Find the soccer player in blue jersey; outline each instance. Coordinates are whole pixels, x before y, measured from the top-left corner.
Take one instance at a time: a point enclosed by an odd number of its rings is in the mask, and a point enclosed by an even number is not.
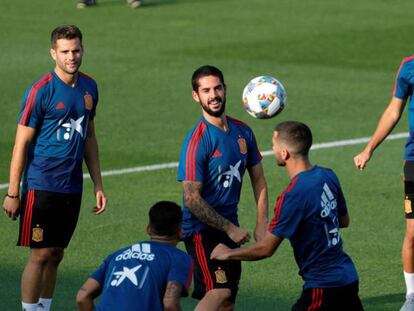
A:
[[[193,298],[201,299],[195,310],[233,310],[241,272],[241,263],[237,261],[222,263],[210,260],[210,253],[219,242],[234,248],[250,240],[249,232],[239,226],[237,214],[243,175],[248,169],[257,206],[257,220],[254,236],[259,241],[265,234],[268,223],[268,207],[267,188],[261,162],[261,156],[252,130],[244,123],[225,115],[226,87],[222,73],[218,68],[207,65],[197,69],[192,75],[192,98],[201,105],[202,117],[188,133],[184,142],[179,163],[178,180],[182,182],[184,201],[183,232],[186,249],[195,261],[194,287]]]
[[[82,164],[84,157],[94,185],[96,200],[95,214],[100,214],[105,210],[107,199],[103,189],[98,153],[98,146],[95,134],[94,119],[98,96],[97,85],[93,79],[79,71],[83,55],[82,34],[76,26],[60,26],[51,33],[51,55],[55,63],[55,68],[33,83],[26,91],[19,117],[16,136],[10,168],[9,186],[3,205],[4,212],[14,220],[20,215],[20,227],[18,245],[30,247],[30,255],[22,275],[21,286],[22,308],[27,311],[38,310],[49,310],[55,286],[58,266],[75,229],[80,209],[83,183]],[[19,188],[22,178],[22,189]]]
[[[400,119],[408,99],[409,99],[409,136],[405,144],[404,163],[404,181],[405,203],[406,230],[402,248],[402,258],[405,282],[406,284],[406,300],[400,311],[414,311],[414,213],[412,203],[414,200],[414,100],[413,96],[414,84],[414,55],[403,59],[398,70],[391,100],[381,117],[373,134],[370,140],[362,152],[354,157],[355,166],[360,170],[364,169],[376,149],[391,132]]]
[[[312,144],[312,135],[310,130],[305,124],[294,121],[286,121],[277,125],[273,135],[273,150],[277,164],[286,168],[288,174],[291,180],[288,186],[278,197],[274,210],[274,217],[271,222],[265,237],[260,241],[252,245],[237,249],[230,249],[226,246],[221,244],[214,249],[211,255],[213,259],[224,260],[257,260],[272,256],[284,239],[289,239],[292,246],[300,274],[304,281],[302,294],[291,310],[298,311],[320,310],[329,311],[356,311],[363,310],[358,294],[358,275],[351,258],[343,251],[342,240],[339,228],[349,226],[349,217],[344,197],[337,177],[332,170],[310,164],[308,154]]]
[[[190,256],[175,247],[181,238],[181,228],[182,214],[180,206],[172,202],[162,201],[152,206],[149,212],[149,223],[147,227],[147,232],[150,237],[150,241],[141,242],[119,250],[108,256],[101,265],[90,277],[78,292],[77,299],[79,310],[84,311],[115,311],[163,311],[176,311],[181,310],[180,303],[180,296],[187,296],[193,273],[193,262]],[[99,303],[95,308],[94,299],[100,295]]]

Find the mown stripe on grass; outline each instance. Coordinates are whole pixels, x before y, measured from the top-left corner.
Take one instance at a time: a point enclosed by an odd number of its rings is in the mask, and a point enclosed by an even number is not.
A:
[[[110,170],[102,172],[102,176],[112,176],[128,174],[133,173],[138,173],[148,171],[155,171],[172,168],[178,168],[178,162],[171,162],[167,163],[158,164],[128,168]],[[351,139],[345,140],[335,141],[323,143],[317,143],[312,146],[311,150],[324,149],[367,143],[371,137],[363,137],[361,138]],[[402,132],[400,133],[392,134],[388,136],[386,140],[393,140],[400,139],[409,137],[407,132]],[[263,151],[262,154],[264,156],[268,156],[273,155],[273,150]],[[3,183],[5,184],[0,184],[0,189],[5,189],[8,187],[8,183]],[[89,178],[89,174],[87,173],[83,174],[84,179]]]

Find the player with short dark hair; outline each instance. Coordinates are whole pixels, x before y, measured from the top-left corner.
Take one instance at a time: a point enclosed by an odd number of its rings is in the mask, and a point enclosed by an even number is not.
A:
[[[413,96],[414,84],[414,55],[403,59],[397,73],[391,100],[382,115],[370,140],[362,152],[354,157],[354,163],[357,168],[362,171],[366,166],[376,149],[391,132],[398,122],[403,112],[408,99],[409,99],[408,111],[409,123],[409,136],[405,144],[404,163],[404,189],[405,197],[404,206],[406,222],[406,228],[404,240],[402,246],[402,259],[406,289],[406,300],[400,311],[414,311],[414,212],[413,208],[414,196],[414,100]]]
[[[253,132],[247,125],[225,114],[226,96],[226,88],[222,72],[214,66],[207,65],[196,69],[192,77],[192,97],[202,107],[202,117],[187,134],[181,153],[178,172],[178,180],[182,182],[184,197],[184,206],[183,231],[186,248],[195,261],[194,289],[193,297],[201,300],[195,310],[230,310],[234,308],[241,271],[241,262],[234,261],[223,264],[209,259],[211,250],[219,243],[224,243],[230,247],[235,248],[249,240],[250,236],[246,230],[240,227],[237,216],[243,175],[247,169],[249,173],[257,206],[257,221],[254,236],[258,241],[264,236],[268,222],[267,189],[261,162],[262,157],[258,149]]]
[[[172,202],[166,201],[161,201],[152,206],[149,212],[149,223],[147,227],[147,232],[150,237],[150,241],[141,242],[117,251],[107,257],[100,267],[93,273],[78,292],[77,299],[79,310],[84,311],[115,311],[160,311],[164,310],[173,311],[181,310],[180,303],[180,295],[187,296],[192,277],[193,266],[191,257],[175,247],[181,237],[181,226],[182,214],[180,206]],[[98,306],[94,307],[94,299],[100,295]]]
[[[58,40],[61,39],[71,40],[74,39],[78,39],[81,46],[82,48],[82,42],[83,36],[80,30],[77,26],[73,25],[64,25],[56,28],[52,31],[51,36],[51,47],[55,49]]]
[[[10,167],[9,187],[3,205],[4,212],[14,220],[20,215],[20,225],[18,245],[30,247],[30,256],[22,276],[22,310],[49,310],[56,282],[57,270],[77,224],[81,202],[83,183],[82,163],[84,158],[94,185],[96,201],[95,213],[100,214],[105,211],[107,199],[103,189],[94,124],[95,113],[98,100],[98,92],[96,82],[90,77],[79,71],[83,57],[82,34],[76,26],[68,25],[55,28],[51,35],[51,55],[55,62],[55,68],[33,83],[26,91],[19,116],[16,137]],[[22,190],[19,186],[22,178]]]
[[[358,293],[358,275],[351,258],[343,251],[342,240],[339,228],[349,226],[349,217],[345,200],[337,177],[332,170],[311,164],[308,157],[308,152],[312,143],[312,134],[308,126],[300,122],[292,121],[286,121],[277,125],[273,134],[273,150],[277,164],[286,168],[291,181],[284,191],[278,197],[274,210],[274,215],[266,235],[261,241],[246,247],[235,249],[231,249],[221,244],[214,249],[211,255],[211,259],[226,260],[258,260],[272,256],[284,239],[289,239],[292,246],[300,274],[304,281],[304,285],[301,297],[292,308],[293,311],[325,310],[346,311],[358,311],[363,309]]]

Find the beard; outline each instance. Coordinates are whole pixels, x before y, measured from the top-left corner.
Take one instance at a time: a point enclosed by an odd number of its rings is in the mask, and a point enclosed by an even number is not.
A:
[[[284,161],[276,155],[275,156],[276,164],[280,167],[282,167],[286,166],[286,162]]]
[[[224,112],[225,110],[226,100],[225,96],[222,100],[220,97],[215,97],[217,98],[212,99],[218,102],[221,102],[221,106],[219,110],[215,111],[211,110],[208,105],[209,104],[201,104],[203,110],[209,115],[215,117],[220,117]]]

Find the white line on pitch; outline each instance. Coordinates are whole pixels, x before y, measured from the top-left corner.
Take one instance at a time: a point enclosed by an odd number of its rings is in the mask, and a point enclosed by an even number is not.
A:
[[[122,175],[132,173],[137,173],[147,171],[155,171],[165,169],[178,167],[178,162],[172,162],[168,163],[158,164],[151,165],[120,169],[105,171],[102,172],[102,176],[107,176]],[[314,144],[311,149],[312,150],[331,148],[360,144],[365,143],[369,141],[370,137],[361,138],[345,140]],[[386,140],[393,140],[400,139],[408,137],[408,132],[403,132],[389,135]],[[273,155],[273,150],[261,152],[263,156],[268,156]],[[7,183],[3,184],[0,184],[0,189],[4,189],[8,187]],[[82,176],[85,178],[89,178],[89,174],[86,173]]]

